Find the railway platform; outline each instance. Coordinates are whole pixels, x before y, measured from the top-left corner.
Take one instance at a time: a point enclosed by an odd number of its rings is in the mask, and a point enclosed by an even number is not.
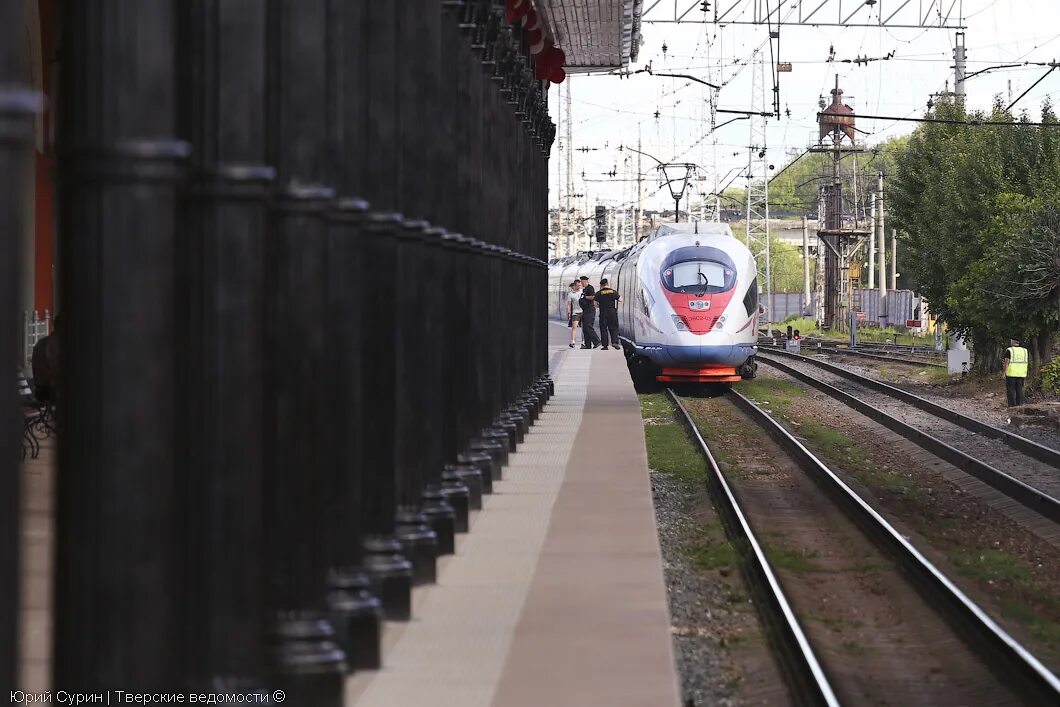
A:
[[[511,460],[504,476],[472,521],[471,532],[460,539],[456,555],[440,560],[437,584],[415,590],[412,622],[385,625],[383,670],[354,674],[348,681],[346,705],[364,707],[430,704],[434,705],[575,706],[595,704],[661,706],[679,704],[669,620],[638,400],[618,352],[568,350],[568,328],[549,324],[549,343],[556,393]]]
[[[570,350],[566,345],[569,329],[549,325],[550,364],[557,391],[514,455],[480,511],[472,513],[470,533],[459,536],[456,554],[438,559],[438,583],[414,589],[412,621],[384,623],[382,670],[353,673],[346,682],[346,705],[359,707],[417,705],[473,707],[477,705],[621,705],[658,707],[679,704],[669,618],[638,402],[621,355],[614,352]],[[35,693],[49,690],[52,579],[54,439],[48,439],[39,458],[24,463],[22,638],[21,688]]]

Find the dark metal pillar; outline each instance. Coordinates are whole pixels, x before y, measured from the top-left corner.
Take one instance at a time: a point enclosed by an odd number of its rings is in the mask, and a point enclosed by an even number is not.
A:
[[[335,195],[328,185],[326,47],[328,23],[327,0],[271,0],[268,4],[268,138],[270,163],[277,167],[278,191],[272,206],[265,252],[266,292],[264,312],[266,349],[265,394],[265,519],[267,550],[268,607],[272,640],[273,678],[297,704],[338,705],[342,703],[342,674],[346,656],[335,642],[336,633],[326,614],[327,575],[332,559],[324,505],[326,470],[335,448],[327,446],[329,420],[321,403],[321,389],[329,384],[332,372],[327,368],[327,232],[324,216]]]
[[[363,3],[329,2],[328,69],[330,171],[338,196],[331,211],[328,232],[328,302],[326,327],[329,331],[328,384],[321,387],[322,402],[334,423],[329,427],[335,452],[327,477],[326,518],[332,551],[329,608],[352,669],[378,669],[381,665],[382,602],[369,591],[370,579],[361,566],[364,504],[362,490],[364,470],[363,456],[365,413],[372,408],[363,396],[364,324],[360,271],[363,258],[363,230],[369,204],[358,196],[362,193],[361,164],[364,158],[366,110],[371,98],[361,91]]]
[[[360,272],[362,306],[366,306],[361,343],[368,355],[363,357],[363,397],[372,408],[364,423],[364,472],[365,514],[364,562],[373,579],[376,594],[382,599],[388,619],[408,619],[411,614],[411,567],[395,534],[395,517],[401,480],[395,457],[395,388],[397,373],[393,354],[397,343],[395,313],[391,307],[371,304],[383,300],[391,304],[395,288],[405,285],[395,281],[396,239],[403,218],[399,215],[402,163],[400,120],[395,68],[400,59],[399,46],[398,3],[376,2],[366,3],[361,38],[361,89],[365,96],[365,153],[360,165],[365,198],[373,205],[364,227],[364,258]]]
[[[428,14],[440,14],[440,8],[435,0],[406,0],[395,4],[394,20],[401,29],[397,37],[399,59],[396,65],[397,109],[400,135],[401,163],[398,209],[407,217],[400,229],[394,269],[399,285],[393,293],[397,314],[397,333],[394,354],[398,374],[395,379],[395,463],[399,479],[396,531],[406,555],[413,563],[415,584],[423,584],[435,581],[435,563],[438,550],[438,537],[420,508],[421,495],[430,465],[431,438],[438,432],[430,400],[438,380],[427,375],[423,348],[434,343],[428,336],[425,314],[432,293],[424,287],[424,268],[426,264],[426,234],[431,225],[425,220],[432,211],[438,186],[431,178],[431,122],[422,119],[429,114],[431,79],[427,72]]]
[[[275,173],[265,162],[265,83],[266,19],[263,5],[255,0],[190,0],[180,4],[181,109],[180,133],[194,145],[191,186],[181,220],[181,239],[176,251],[179,348],[178,467],[186,567],[182,571],[186,611],[183,617],[186,685],[189,689],[229,689],[244,693],[261,686],[264,678],[262,498],[263,271],[266,224],[265,207]]]
[[[175,139],[176,65],[176,0],[142,3],[85,0],[64,4],[64,61],[59,138],[61,178],[61,243],[63,252],[64,380],[56,511],[57,527],[53,684],[73,692],[133,685],[143,691],[170,690],[179,682],[179,588],[174,429],[174,268],[177,183],[189,146]]]
[[[19,245],[24,227],[25,200],[32,198],[30,173],[32,162],[33,118],[40,105],[40,98],[26,86],[29,77],[21,72],[25,61],[20,51],[24,20],[22,3],[9,2],[0,4],[0,370],[10,375],[20,363],[20,318],[18,314],[18,269],[21,262]],[[9,395],[0,405],[0,696],[16,688],[19,603],[20,483],[21,470],[18,461],[18,440],[21,429],[21,417],[15,405],[15,395]]]
[[[453,350],[463,343],[455,340],[447,321],[451,311],[450,289],[452,282],[446,279],[450,250],[444,247],[448,235],[442,227],[453,224],[451,177],[458,157],[453,150],[452,129],[455,113],[451,92],[451,74],[443,71],[443,47],[445,40],[442,4],[435,0],[418,0],[418,20],[409,36],[418,46],[418,67],[411,67],[420,72],[422,96],[421,113],[436,117],[426,125],[421,148],[428,157],[422,167],[425,179],[421,214],[436,226],[425,231],[420,272],[415,286],[420,293],[418,321],[423,325],[419,342],[430,342],[415,349],[420,353],[414,364],[426,385],[419,393],[423,413],[415,417],[427,435],[422,453],[421,509],[437,538],[437,554],[452,554],[455,550],[456,512],[449,500],[450,493],[442,488],[442,472],[445,461],[454,459],[458,450],[449,447],[449,433],[454,409],[448,405],[446,393],[453,370],[445,365]],[[422,355],[428,346],[432,355]]]

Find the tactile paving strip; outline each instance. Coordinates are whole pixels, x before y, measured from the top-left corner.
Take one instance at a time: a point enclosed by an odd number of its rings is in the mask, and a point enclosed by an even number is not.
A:
[[[504,470],[505,479],[494,484],[495,493],[484,498],[484,508],[474,520],[472,532],[462,540],[455,556],[441,570],[437,584],[427,589],[414,617],[384,659],[385,668],[375,673],[356,699],[347,702],[358,707],[392,707],[419,705],[470,707],[489,705],[501,675],[514,631],[522,611],[549,525],[552,508],[564,479],[566,468],[582,419],[592,358],[587,356],[563,356],[556,374],[556,392]]]

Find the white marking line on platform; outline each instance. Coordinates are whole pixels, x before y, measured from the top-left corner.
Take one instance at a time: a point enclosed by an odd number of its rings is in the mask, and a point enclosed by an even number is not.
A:
[[[384,669],[371,676],[370,682],[353,704],[359,707],[396,707],[422,705],[465,707],[488,706],[496,689],[547,533],[553,505],[564,479],[567,464],[581,422],[589,378],[591,357],[565,357],[556,381],[556,392],[505,470],[505,480],[495,483],[495,494],[488,496],[472,530],[463,540],[455,557],[442,568],[438,584],[427,589],[414,617],[384,659]]]

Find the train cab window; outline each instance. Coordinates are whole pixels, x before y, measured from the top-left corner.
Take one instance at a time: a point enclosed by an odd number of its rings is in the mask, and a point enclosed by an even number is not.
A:
[[[709,294],[726,291],[732,287],[735,283],[736,274],[734,269],[722,263],[708,260],[688,260],[675,263],[664,268],[662,276],[664,286],[671,291],[686,294]]]
[[[757,277],[751,283],[743,300],[746,311],[749,316],[753,314],[757,310],[758,304],[758,292]]]

